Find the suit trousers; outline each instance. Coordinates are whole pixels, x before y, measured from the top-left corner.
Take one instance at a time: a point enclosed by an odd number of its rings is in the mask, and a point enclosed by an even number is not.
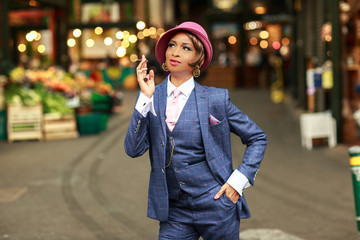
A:
[[[237,215],[237,209],[235,204],[224,194],[217,200],[214,199],[215,194],[219,191],[221,186],[219,185],[197,197],[193,197],[182,191],[179,200],[170,200],[169,209],[169,216],[167,221],[160,222],[159,240],[198,240],[200,236],[205,240],[217,240],[221,239],[232,240],[239,240],[239,233],[240,221]]]

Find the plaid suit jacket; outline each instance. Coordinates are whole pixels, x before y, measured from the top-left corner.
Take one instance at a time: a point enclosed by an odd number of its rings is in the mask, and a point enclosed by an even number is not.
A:
[[[227,181],[233,171],[231,147],[230,134],[232,132],[241,138],[242,143],[247,146],[243,157],[243,162],[236,168],[249,179],[250,184],[254,184],[255,176],[262,161],[267,143],[266,134],[246,115],[230,102],[228,90],[211,87],[205,87],[195,82],[195,90],[197,108],[199,116],[201,132],[207,161],[211,171],[217,181],[222,185]],[[136,110],[134,111],[125,140],[124,145],[126,153],[132,157],[137,157],[143,155],[148,149],[151,164],[151,168],[148,197],[148,217],[163,221],[167,220],[169,205],[165,171],[166,153],[166,132],[165,113],[167,101],[167,80],[164,80],[161,84],[157,85],[154,94],[154,106],[157,117],[150,113],[145,118]],[[237,208],[239,218],[246,218],[250,217],[250,213],[244,195],[238,199]],[[221,122],[216,125],[210,125],[210,114]]]

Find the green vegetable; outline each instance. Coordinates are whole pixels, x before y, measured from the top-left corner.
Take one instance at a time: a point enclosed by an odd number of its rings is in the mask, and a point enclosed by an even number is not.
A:
[[[16,84],[11,84],[9,88],[5,92],[5,100],[7,103],[16,104],[18,105],[21,104],[25,106],[37,105],[37,104],[41,103],[41,96],[34,91],[34,90],[23,87]]]
[[[67,99],[65,96],[58,92],[53,92],[46,88],[43,84],[39,82],[40,83],[36,83],[33,89],[29,89],[24,87],[17,84],[11,84],[9,88],[5,92],[5,101],[8,103],[19,105],[29,106],[33,105],[42,104],[44,113],[59,113],[62,115],[73,114],[74,110],[66,105]]]

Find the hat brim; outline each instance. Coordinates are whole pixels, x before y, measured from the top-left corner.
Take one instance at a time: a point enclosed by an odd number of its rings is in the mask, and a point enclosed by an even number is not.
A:
[[[192,28],[184,27],[178,27],[169,30],[162,35],[159,39],[157,43],[155,48],[155,52],[157,59],[160,64],[161,65],[166,59],[165,55],[168,44],[171,38],[178,32],[184,30],[194,34],[202,43],[204,45],[205,55],[205,59],[203,64],[200,69],[200,70],[204,70],[210,63],[212,59],[212,56],[213,52],[211,44],[207,37],[205,36],[200,32]]]

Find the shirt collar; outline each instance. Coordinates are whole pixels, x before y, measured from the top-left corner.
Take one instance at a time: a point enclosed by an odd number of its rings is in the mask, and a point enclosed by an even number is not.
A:
[[[178,89],[183,94],[187,97],[190,95],[195,86],[194,78],[192,76],[191,78],[179,86]],[[168,82],[167,87],[167,96],[169,97],[173,91],[173,90],[177,87],[173,85],[170,80],[170,74],[167,79]]]

